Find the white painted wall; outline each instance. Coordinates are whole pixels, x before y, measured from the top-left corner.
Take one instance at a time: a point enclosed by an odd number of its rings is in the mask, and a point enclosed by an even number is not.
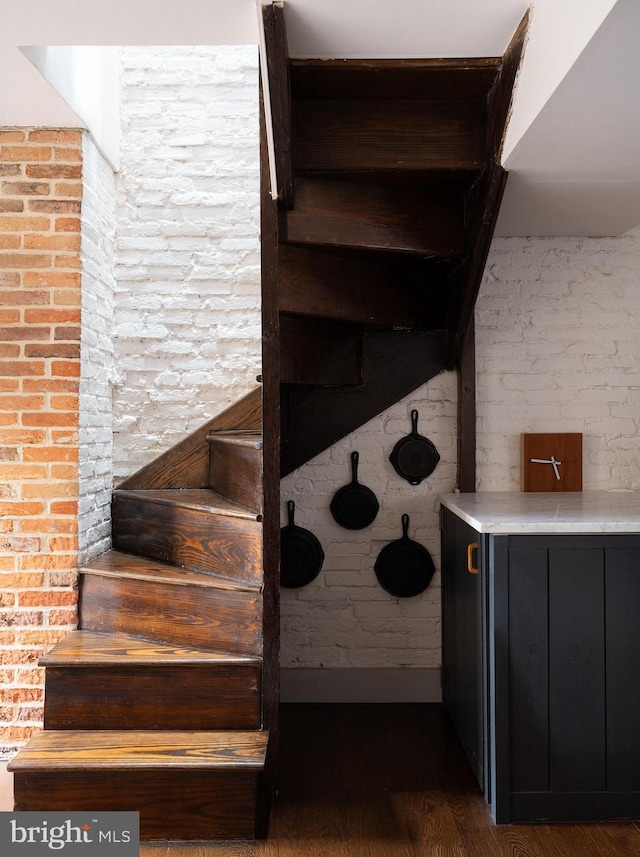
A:
[[[508,169],[511,165],[510,159],[514,149],[547,101],[561,82],[617,0],[533,0],[528,43],[518,80],[517,95],[507,131],[503,154],[503,162]]]
[[[81,229],[82,286],[81,369],[79,404],[79,557],[82,564],[110,547],[110,509],[112,482],[113,433],[113,388],[115,377],[113,327],[115,280],[113,264],[115,251],[115,177],[111,168],[89,135],[85,133],[83,141],[83,191]]]
[[[114,327],[118,376],[115,395],[114,458],[116,478],[128,475],[255,387],[261,364],[259,197],[258,60],[256,46],[127,48],[123,51],[121,171],[118,175],[116,274],[118,285]]]
[[[93,46],[78,47],[25,47],[21,51],[62,97],[79,118],[81,124],[90,129],[95,141],[112,166],[117,169],[119,165],[120,112],[119,104],[120,82],[120,50],[115,47]]]
[[[524,432],[582,432],[584,436],[583,489],[640,489],[640,290],[637,283],[640,270],[640,229],[619,238],[522,238],[494,239],[476,308],[478,440],[478,485],[480,490],[520,490],[520,434]]]
[[[316,580],[300,589],[283,589],[281,595],[281,661],[285,699],[336,700],[337,687],[341,688],[337,701],[386,701],[389,697],[389,672],[381,679],[379,670],[405,670],[405,679],[393,686],[393,701],[418,697],[423,701],[434,701],[439,694],[440,634],[440,539],[437,494],[454,489],[456,476],[456,422],[457,382],[455,373],[445,372],[282,480],[283,524],[287,500],[296,502],[296,523],[316,534],[325,550],[324,566]],[[426,592],[411,598],[394,598],[379,586],[372,567],[383,545],[402,536],[401,517],[406,512],[410,517],[409,536],[428,548],[438,571]],[[353,450],[360,452],[359,481],[371,488],[379,499],[381,508],[372,526],[356,532],[341,528],[332,518],[329,508],[334,492],[351,480],[350,455]],[[418,486],[413,486],[398,476],[387,458],[396,442],[411,431],[410,412],[415,407],[419,413],[418,431],[433,441],[442,458],[433,474]],[[326,671],[310,684],[307,670]],[[348,670],[351,679],[344,680],[342,670]]]
[[[640,4],[635,0],[619,0],[544,105],[540,104],[538,113],[504,161],[511,172],[496,232],[505,235],[617,235],[634,228],[640,221],[640,99],[628,96],[630,82],[640,80],[640,53],[637,48],[640,29]],[[507,143],[523,109],[532,101],[523,88],[531,55],[528,50]],[[532,43],[536,31],[532,28]]]
[[[344,58],[447,57],[501,56],[528,6],[528,0],[398,0],[392,3],[373,3],[369,0],[292,0],[286,0],[286,15],[290,54],[294,57]]]
[[[425,387],[283,480],[283,502],[292,497],[298,506],[297,522],[319,536],[327,555],[320,577],[306,588],[282,592],[282,674],[285,699],[327,701],[385,701],[405,699],[411,687],[423,699],[438,698],[430,676],[440,659],[438,580],[418,599],[393,599],[377,586],[372,568],[380,546],[397,535],[396,523],[404,509],[410,513],[415,537],[431,551],[439,567],[439,542],[434,495],[454,486],[456,387],[454,377],[445,372]],[[478,437],[478,489],[520,491],[520,432],[582,432],[584,436],[584,489],[640,490],[640,291],[636,283],[640,266],[640,229],[619,238],[494,238],[476,309]],[[396,439],[405,432],[411,407],[419,408],[423,432],[434,440],[444,458],[431,478],[416,489],[397,479],[386,458]],[[334,523],[328,508],[333,492],[347,481],[350,450],[358,449],[361,456],[361,480],[384,498],[380,516],[369,530],[349,534]]]

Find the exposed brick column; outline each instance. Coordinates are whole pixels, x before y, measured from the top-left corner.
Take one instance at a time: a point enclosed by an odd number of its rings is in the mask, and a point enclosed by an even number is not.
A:
[[[43,674],[36,664],[40,655],[76,625],[78,468],[78,389],[80,370],[80,211],[82,192],[82,132],[74,130],[11,129],[0,129],[0,652],[0,705],[1,741],[5,749],[21,743],[42,724]]]

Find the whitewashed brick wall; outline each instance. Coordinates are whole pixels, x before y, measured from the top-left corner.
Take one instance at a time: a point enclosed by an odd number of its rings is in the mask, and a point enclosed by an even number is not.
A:
[[[112,482],[114,357],[113,324],[115,281],[113,267],[115,243],[115,175],[87,132],[83,136],[83,193],[81,223],[82,294],[81,301],[81,367],[79,412],[79,562],[84,562],[110,547],[110,505]]]
[[[499,238],[493,242],[476,309],[478,428],[478,481],[480,490],[520,490],[520,432],[582,431],[584,435],[584,489],[640,489],[640,229],[619,238]],[[418,599],[393,599],[377,586],[372,566],[383,543],[397,537],[401,512],[411,515],[411,534],[429,549],[440,568],[435,494],[455,487],[456,382],[454,374],[444,373],[427,385],[282,481],[283,502],[294,498],[298,511],[296,523],[312,530],[322,541],[327,556],[320,577],[307,587],[282,592],[282,666],[293,668],[342,668],[431,667],[440,663],[439,578]],[[333,492],[348,480],[349,453],[358,448],[361,458],[361,479],[382,498],[382,510],[370,530],[352,533],[335,525],[328,509]],[[443,458],[432,477],[416,489],[398,479],[386,458],[396,439],[405,434],[412,407],[420,411],[420,430],[435,442]]]
[[[281,590],[281,665],[286,668],[431,668],[440,665],[440,541],[437,493],[454,489],[456,476],[456,442],[457,379],[455,373],[445,372],[282,480],[283,524],[287,499],[296,502],[296,524],[312,531],[320,540],[326,555],[323,568],[316,580],[303,588]],[[379,586],[372,567],[383,545],[402,536],[401,517],[404,512],[410,515],[409,536],[424,545],[431,554],[438,570],[426,592],[412,598],[394,598]],[[351,480],[350,455],[353,450],[359,451],[359,481],[371,488],[379,499],[381,509],[371,527],[354,532],[340,527],[332,518],[329,507],[334,492]],[[433,441],[442,459],[433,474],[418,486],[412,486],[397,475],[388,459],[394,444],[411,430],[410,412],[415,408],[419,413],[418,431]]]
[[[114,418],[114,462],[116,479],[131,473],[253,388],[260,370],[259,171],[258,62],[256,46],[125,48],[122,57],[122,126],[121,171],[118,177],[116,271],[118,286],[115,325],[118,376]]]
[[[497,238],[493,242],[476,308],[478,437],[478,484],[480,490],[520,490],[520,432],[583,432],[583,488],[588,489],[640,489],[640,229],[618,238]]]

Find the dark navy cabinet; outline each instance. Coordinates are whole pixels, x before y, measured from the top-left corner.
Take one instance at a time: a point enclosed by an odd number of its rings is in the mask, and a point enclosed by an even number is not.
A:
[[[443,509],[442,549],[444,702],[497,823],[542,820],[570,821],[640,817],[640,535],[497,535],[477,532],[448,509]]]

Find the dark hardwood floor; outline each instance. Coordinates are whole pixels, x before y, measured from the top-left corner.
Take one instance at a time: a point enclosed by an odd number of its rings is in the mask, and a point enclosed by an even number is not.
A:
[[[205,844],[141,847],[141,857],[329,857],[638,857],[640,853],[640,824],[631,822],[573,825],[493,825],[486,804],[454,734],[439,705],[284,705],[281,714],[281,798],[273,806],[268,840],[255,843]]]

